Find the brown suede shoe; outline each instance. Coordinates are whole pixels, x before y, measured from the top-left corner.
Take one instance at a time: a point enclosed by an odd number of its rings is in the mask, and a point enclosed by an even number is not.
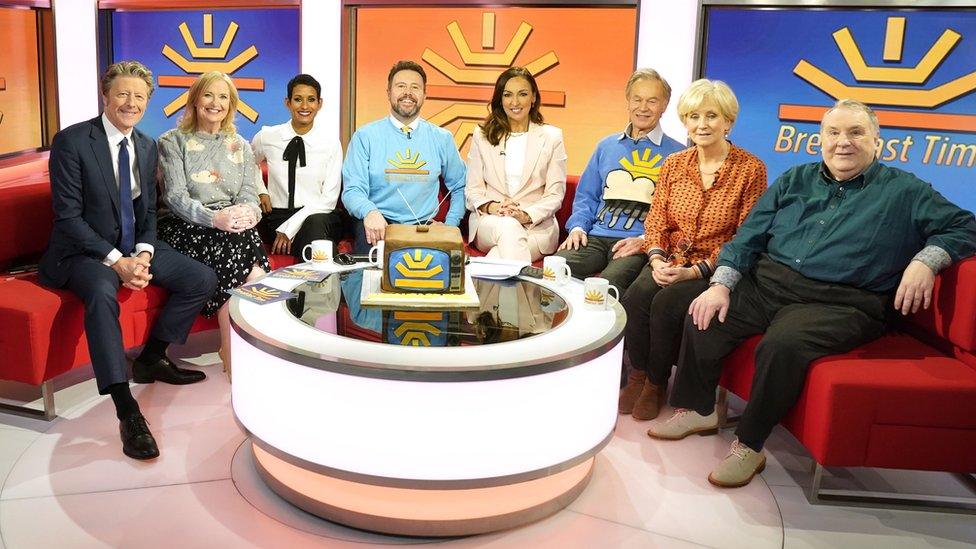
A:
[[[632,416],[637,420],[641,421],[654,419],[658,416],[661,405],[664,403],[666,394],[666,386],[662,386],[654,385],[649,379],[645,379],[642,391],[633,407]]]
[[[621,389],[618,401],[618,412],[621,414],[631,414],[638,398],[642,391],[647,376],[643,370],[631,369],[628,378],[628,382],[623,389]]]

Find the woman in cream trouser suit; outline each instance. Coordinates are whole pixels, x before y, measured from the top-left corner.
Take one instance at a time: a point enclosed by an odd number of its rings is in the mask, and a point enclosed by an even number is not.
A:
[[[466,201],[469,211],[469,240],[480,250],[492,257],[533,261],[556,250],[560,230],[554,215],[560,207],[565,193],[566,155],[561,129],[543,123],[538,88],[532,75],[524,68],[512,67],[501,74],[496,82],[488,116],[482,126],[474,134],[467,161]]]

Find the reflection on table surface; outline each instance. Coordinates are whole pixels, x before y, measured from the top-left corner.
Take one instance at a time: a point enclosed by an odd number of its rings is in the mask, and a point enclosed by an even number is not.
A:
[[[521,280],[473,280],[481,304],[477,310],[452,310],[433,308],[425,310],[369,307],[360,304],[363,279],[363,270],[349,272],[332,274],[319,283],[304,283],[291,290],[299,295],[286,303],[290,313],[303,322],[321,331],[359,340],[409,346],[447,346],[492,344],[524,338],[543,333],[561,324],[568,316],[568,306],[560,296],[536,284]]]

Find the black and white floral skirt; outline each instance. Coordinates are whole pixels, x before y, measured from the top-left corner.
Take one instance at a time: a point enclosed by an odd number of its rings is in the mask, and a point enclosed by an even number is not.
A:
[[[211,299],[205,304],[202,312],[203,316],[212,317],[229,298],[228,291],[244,284],[254,265],[258,265],[267,272],[271,270],[268,257],[262,246],[259,234],[256,227],[240,233],[232,233],[213,228],[190,223],[176,216],[171,216],[160,220],[157,229],[157,236],[181,253],[212,268],[218,279],[218,287]]]

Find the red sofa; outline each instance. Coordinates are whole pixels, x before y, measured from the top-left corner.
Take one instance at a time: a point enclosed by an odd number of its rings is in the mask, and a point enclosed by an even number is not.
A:
[[[0,170],[0,232],[4,237],[0,242],[0,357],[0,379],[40,386],[44,412],[25,407],[0,404],[0,409],[50,419],[55,418],[55,409],[50,381],[57,376],[90,361],[83,325],[83,305],[70,291],[50,289],[39,285],[36,272],[10,274],[19,265],[36,263],[46,247],[53,223],[46,152],[34,161]],[[148,337],[150,328],[165,301],[166,293],[159,287],[151,286],[144,291],[119,290],[120,320],[125,347],[130,348],[143,344]],[[199,317],[193,326],[192,332],[216,328],[216,320]],[[273,267],[293,263],[290,256],[271,256]]]
[[[821,490],[820,483],[824,466],[892,468],[967,473],[976,472],[976,258],[968,258],[938,275],[930,309],[902,318],[897,330],[851,352],[819,359],[811,365],[804,391],[782,424],[809,451],[814,460],[814,479],[807,496],[814,502],[852,502],[836,491]],[[726,357],[720,386],[745,399],[749,398],[754,367],[754,352],[760,337],[756,335]],[[853,502],[887,502],[909,499],[901,494],[885,500],[856,497]]]

